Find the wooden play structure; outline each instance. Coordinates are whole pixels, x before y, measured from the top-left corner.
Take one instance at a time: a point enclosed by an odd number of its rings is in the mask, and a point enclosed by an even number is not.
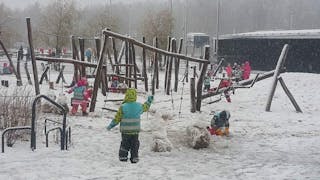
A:
[[[117,77],[128,87],[138,88],[138,84],[143,84],[145,92],[149,91],[148,83],[151,79],[151,93],[155,95],[155,89],[159,89],[159,70],[163,64],[165,68],[165,80],[163,88],[167,95],[172,95],[172,90],[177,92],[179,81],[179,77],[180,61],[184,60],[186,65],[186,71],[184,75],[184,80],[189,80],[188,74],[189,62],[198,64],[200,70],[198,74],[196,68],[193,68],[194,72],[194,76],[190,78],[191,112],[201,111],[201,103],[203,99],[221,94],[227,91],[234,90],[240,88],[251,88],[256,82],[272,76],[279,81],[298,111],[301,111],[288,89],[285,85],[283,79],[278,75],[284,71],[283,64],[275,70],[267,72],[263,74],[258,74],[255,78],[241,81],[235,85],[219,88],[214,91],[203,93],[203,81],[208,69],[210,53],[210,46],[204,46],[204,55],[202,59],[188,56],[181,54],[182,50],[183,39],[180,39],[178,46],[175,38],[168,37],[167,50],[158,48],[158,39],[155,37],[152,45],[147,44],[144,37],[141,42],[126,35],[124,35],[113,32],[109,29],[102,30],[103,38],[101,39],[97,37],[91,39],[95,44],[96,54],[97,61],[85,62],[85,39],[80,37],[71,36],[72,54],[72,58],[62,58],[39,56],[35,56],[32,39],[32,34],[30,18],[26,18],[27,22],[29,46],[30,47],[31,59],[33,69],[34,83],[36,95],[40,94],[39,84],[47,79],[48,67],[43,66],[43,72],[39,81],[36,61],[46,61],[50,63],[65,63],[73,65],[73,81],[69,87],[71,87],[76,84],[80,77],[94,78],[94,82],[90,107],[90,112],[94,112],[96,103],[98,90],[101,86],[101,93],[105,96],[110,91],[109,82],[113,77]],[[62,66],[56,81],[58,84],[61,79],[65,82],[63,74],[64,66]],[[147,68],[147,64],[152,64],[152,68],[151,77],[148,77]],[[214,77],[224,61],[220,61],[217,69],[213,74]],[[16,74],[18,80],[22,79],[13,67],[13,73]],[[141,48],[141,56],[137,55],[136,48]],[[147,59],[146,53],[153,54],[152,59]],[[141,57],[141,63],[137,63],[137,57]],[[121,43],[120,49],[117,49],[117,44]],[[286,58],[282,54],[280,60]],[[94,70],[87,73],[89,68]],[[269,98],[272,99],[272,91]],[[11,61],[8,57],[10,63],[14,67]],[[267,103],[271,104],[271,99]],[[0,44],[5,49],[2,43]],[[79,49],[76,45],[79,44]],[[144,83],[137,83],[141,81]],[[174,73],[172,72],[174,67]]]

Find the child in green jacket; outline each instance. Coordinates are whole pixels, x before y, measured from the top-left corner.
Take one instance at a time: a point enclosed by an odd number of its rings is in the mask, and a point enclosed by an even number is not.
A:
[[[114,127],[120,123],[120,131],[122,135],[122,139],[119,151],[119,161],[128,161],[128,154],[129,150],[131,155],[130,159],[131,163],[135,163],[139,162],[138,153],[140,143],[138,138],[140,130],[140,124],[141,119],[140,117],[142,113],[148,111],[150,107],[153,100],[153,96],[149,96],[146,102],[143,104],[136,102],[137,97],[137,93],[135,89],[129,88],[126,92],[124,101],[119,109],[116,114],[115,117],[107,127],[107,130],[111,130]]]

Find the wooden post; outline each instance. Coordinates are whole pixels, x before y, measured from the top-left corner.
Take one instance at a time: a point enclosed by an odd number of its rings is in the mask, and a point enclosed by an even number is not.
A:
[[[42,84],[42,82],[45,78],[46,81],[48,81],[48,78],[47,73],[50,67],[48,65],[43,72],[40,79],[39,84]]]
[[[99,59],[101,48],[101,39],[99,37],[95,37],[95,43],[96,47],[97,57],[95,58]],[[93,71],[94,74],[95,72],[97,67],[95,67]]]
[[[106,48],[106,45],[108,40],[108,36],[106,35],[104,35],[104,41],[102,49],[100,53],[97,69],[95,78],[94,83],[92,98],[90,106],[90,112],[94,112],[95,108],[96,101],[97,97],[98,88],[100,83],[101,75],[102,72],[101,72],[103,65],[103,58],[104,52]]]
[[[190,94],[191,106],[190,105],[191,109],[190,109],[192,113],[196,112],[196,105],[195,92],[196,94],[195,85],[195,78],[194,77],[190,78]]]
[[[133,76],[134,74],[134,80],[135,78],[134,83],[135,89],[137,89],[137,68],[136,61],[135,52],[135,48],[133,44],[134,43],[129,43],[131,44],[132,54],[132,62],[134,66],[133,67],[133,72],[134,70],[133,74],[134,72]]]
[[[205,63],[202,66],[202,68],[200,76],[197,83],[197,93],[196,106],[196,110],[199,111],[200,111],[201,108],[202,94],[203,81],[206,74],[207,68],[209,63]],[[204,59],[205,59],[209,62],[210,52],[210,48],[209,46],[205,46],[205,52]]]
[[[17,79],[18,82],[19,80],[18,75],[14,65],[9,54],[8,53],[4,45],[1,40],[0,38],[0,44],[6,55],[9,61],[10,67],[11,67],[13,72],[15,75]]]
[[[174,91],[177,92],[179,79],[179,70],[180,60],[179,58],[175,58],[175,78]],[[179,55],[180,53],[181,55],[182,49],[183,39],[181,37],[178,50]]]
[[[83,63],[85,60],[85,55],[84,57],[85,53],[84,44],[84,40],[83,38],[79,38],[80,55],[80,58]],[[85,77],[86,75],[86,68],[83,64],[81,67],[81,77]]]
[[[124,53],[125,49],[125,41],[123,41],[122,44],[119,54],[117,62],[120,64],[121,64],[122,57]],[[120,70],[121,72],[121,69]]]
[[[25,70],[27,77],[29,85],[32,85],[31,77],[29,71],[28,72],[27,62],[25,62],[24,65]]]
[[[101,79],[101,91],[104,96],[106,96],[107,85],[106,82],[107,79],[106,74],[106,68],[102,68]]]
[[[154,66],[154,71],[155,83],[156,89],[159,89],[159,63],[158,63],[160,59],[159,57],[160,55],[159,53],[155,52],[155,56],[154,61],[155,59]],[[158,39],[156,36],[155,41],[155,47],[158,48],[159,46]]]
[[[173,56],[169,56],[171,57],[167,59],[168,68],[167,79],[166,94],[169,95],[170,95],[171,82],[172,68],[174,58]],[[172,38],[171,43],[171,52],[176,53],[176,39]]]
[[[294,107],[295,107],[296,111],[302,113],[302,110],[301,109],[295,100],[292,94],[287,87],[283,79],[281,78],[283,77],[279,77],[278,79],[283,89],[289,98]]]
[[[61,78],[62,80],[63,81],[61,82],[66,83],[63,73],[65,66],[66,65],[62,65],[62,69],[61,67],[59,74],[57,78],[56,83],[57,85],[60,81]]]
[[[273,77],[272,86],[270,90],[266,106],[265,110],[268,111],[270,111],[270,109],[272,101],[275,91],[277,85],[278,77],[280,73],[280,69],[281,70],[283,65],[285,61],[289,46],[287,45],[289,44],[285,44],[283,48],[279,58],[277,64]]]
[[[112,45],[114,56],[115,64],[119,64],[118,60],[118,56],[116,47],[115,38],[110,39],[112,40]],[[116,67],[116,74],[119,74],[120,72],[119,68],[121,67],[117,66]]]
[[[128,41],[125,41],[125,64],[129,64],[129,48]],[[125,69],[126,70],[125,75],[128,79],[129,77],[129,66],[126,66]],[[127,85],[129,85],[129,81],[127,80],[125,81]]]
[[[78,56],[78,51],[76,45],[76,41],[74,36],[71,36],[71,40],[72,52],[72,59],[77,60],[75,59],[79,59]],[[74,83],[71,84],[76,84],[77,81],[78,83],[79,77],[78,71],[79,67],[77,64],[76,64],[74,64],[74,75],[73,79]]]
[[[97,37],[95,37],[95,42],[97,54],[97,57],[99,60],[101,48],[101,39]]]
[[[110,50],[110,45],[108,42],[106,51],[107,53],[107,59],[108,57],[113,73],[115,71],[114,64],[112,60],[111,53],[110,54],[111,48]],[[111,42],[111,37],[109,38],[110,40]]]
[[[158,60],[157,56],[159,54],[156,52],[154,52],[153,72],[152,83],[152,95],[156,94],[155,93],[155,89],[157,85],[158,81],[157,82],[158,76]],[[156,36],[153,40],[153,46],[157,48],[158,44],[158,40]]]
[[[167,54],[164,58],[164,65],[166,66],[165,69],[165,79],[164,83],[165,83],[164,87],[166,90],[167,85],[167,81],[168,67],[169,66],[168,61],[169,56]],[[172,44],[171,38],[169,35],[168,38],[167,51],[169,52],[171,48],[171,42]]]
[[[133,65],[132,60],[132,53],[131,44],[132,43],[128,42],[128,55],[129,57],[128,61],[129,59],[129,64],[132,65]],[[129,68],[129,70],[128,75],[129,73],[128,77],[131,78],[132,76],[132,66],[127,67]],[[133,87],[131,86],[131,81],[129,81],[129,88]]]
[[[144,78],[145,91],[148,92],[148,79],[147,75],[146,60],[146,52],[144,47],[142,50],[142,61],[143,65],[142,70],[142,74]],[[143,43],[146,43],[145,37],[143,37]]]
[[[36,95],[39,95],[40,93],[39,83],[38,76],[36,61],[35,56],[33,45],[32,36],[31,21],[29,17],[27,17],[26,19],[27,25],[28,35],[29,49],[30,47],[31,58],[33,70],[34,81],[35,85],[35,91]]]
[[[17,86],[22,86],[23,85],[22,82],[21,78],[20,65],[20,61],[23,59],[19,56],[21,55],[18,55],[17,62]]]

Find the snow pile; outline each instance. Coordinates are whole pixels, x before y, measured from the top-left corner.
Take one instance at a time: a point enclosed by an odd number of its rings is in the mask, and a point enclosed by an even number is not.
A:
[[[319,119],[320,115],[319,74],[295,73],[285,73],[281,75],[304,113],[296,113],[290,101],[279,85],[277,88],[272,103],[271,112],[265,112],[265,106],[272,83],[270,78],[256,83],[252,88],[244,89],[238,89],[231,95],[232,103],[228,103],[224,98],[217,103],[210,104],[216,97],[205,99],[202,103],[201,112],[190,113],[190,95],[189,85],[185,86],[182,104],[180,98],[182,93],[180,83],[178,92],[172,92],[173,96],[168,96],[163,93],[163,87],[156,91],[155,100],[149,112],[142,115],[141,126],[142,130],[139,135],[140,144],[139,155],[140,162],[135,164],[120,162],[118,156],[121,139],[121,134],[118,126],[110,131],[106,131],[105,126],[115,117],[115,112],[103,110],[103,107],[118,109],[120,103],[104,102],[105,99],[111,99],[123,98],[124,94],[108,93],[108,98],[98,94],[95,112],[85,116],[67,116],[68,125],[72,128],[71,143],[67,151],[61,151],[59,145],[55,143],[50,135],[49,140],[49,148],[45,147],[45,138],[39,127],[37,134],[37,148],[34,152],[30,150],[30,142],[17,140],[13,147],[5,147],[5,153],[0,154],[0,179],[26,179],[30,180],[47,179],[75,180],[84,179],[94,179],[98,180],[113,179],[188,179],[196,180],[218,179],[307,179],[316,180],[320,178],[320,151],[320,123]],[[232,115],[230,122],[230,136],[226,137],[210,136],[209,141],[206,132],[205,127],[210,125],[211,117],[210,112],[225,110],[229,110]],[[147,94],[139,93],[138,102],[144,102]],[[71,82],[73,73],[64,74],[67,82]],[[207,147],[195,150],[190,144],[197,145],[197,143]],[[163,84],[164,73],[160,71],[160,85]],[[61,121],[61,117],[54,114],[45,114],[45,118],[52,115]],[[40,127],[44,119],[38,118],[37,122]],[[142,91],[144,86],[143,82],[137,86]],[[42,85],[41,93],[49,92]],[[73,95],[67,94],[67,103]],[[159,152],[155,153],[150,147],[154,147]],[[55,89],[56,95],[62,89]],[[58,73],[52,74],[53,78],[57,77]],[[10,76],[12,83],[16,77]]]
[[[186,132],[188,137],[188,141],[189,145],[195,149],[207,148],[209,146],[210,140],[211,135],[210,134],[206,128],[207,127],[199,124],[195,124],[191,126],[189,126],[186,128]]]
[[[162,118],[161,120],[158,120],[157,124],[156,122],[155,130],[153,133],[153,138],[152,151],[157,152],[162,152],[171,151],[173,147],[171,142],[170,141],[167,136],[167,128],[166,121],[167,119],[163,118],[165,116],[162,116],[163,120]]]
[[[55,108],[53,104],[46,100],[45,99],[41,105],[41,111],[44,113],[52,113]],[[49,90],[45,95],[50,98],[50,99],[54,101],[56,100],[56,96],[54,92],[55,91]]]
[[[67,112],[69,112],[69,107],[67,95],[66,97],[64,94],[60,93],[56,100],[56,102],[62,106],[66,111]],[[55,108],[54,108],[53,112],[57,114],[61,114],[63,113],[59,110],[61,109]]]

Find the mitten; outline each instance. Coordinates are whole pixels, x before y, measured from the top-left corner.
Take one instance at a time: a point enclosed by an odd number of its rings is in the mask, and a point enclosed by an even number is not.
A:
[[[149,95],[147,101],[151,104],[152,103],[154,98],[152,94],[150,97]]]
[[[105,128],[108,130],[110,130],[118,124],[114,122],[116,121],[114,120],[112,120],[108,126]]]

